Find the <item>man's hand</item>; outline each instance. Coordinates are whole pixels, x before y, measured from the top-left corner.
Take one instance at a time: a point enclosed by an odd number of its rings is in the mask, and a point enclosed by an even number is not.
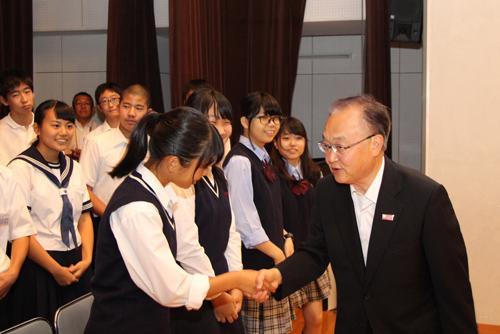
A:
[[[271,269],[263,269],[259,271],[256,281],[257,285],[256,286],[257,291],[268,290],[266,291],[275,292],[278,287],[282,282],[282,278],[281,273],[276,267]]]

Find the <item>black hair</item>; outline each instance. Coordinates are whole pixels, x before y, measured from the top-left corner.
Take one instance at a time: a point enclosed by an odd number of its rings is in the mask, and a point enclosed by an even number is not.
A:
[[[268,93],[264,92],[257,91],[248,94],[242,99],[241,104],[241,115],[245,117],[250,121],[257,116],[262,107],[266,115],[273,116],[283,116],[282,111],[280,106],[277,100],[273,96]]]
[[[304,151],[300,158],[301,167],[304,179],[305,179],[315,185],[321,176],[321,171],[318,165],[311,158],[308,148],[308,137],[304,125],[299,119],[292,117],[287,117],[282,123],[277,135],[274,140],[275,142],[279,140],[283,134],[287,133],[300,136],[305,139],[305,146]],[[289,182],[295,179],[289,174],[283,159],[285,158],[280,153],[278,149],[273,145],[270,156],[272,157],[273,164],[285,177]]]
[[[57,100],[50,99],[52,100],[47,100],[39,104],[35,111],[34,116],[34,122],[39,126],[41,126],[46,115],[49,110],[54,109],[57,119],[62,119],[74,123],[76,117],[73,108],[64,102]]]
[[[182,89],[182,99],[183,103],[186,103],[189,96],[190,92],[194,92],[199,89],[203,88],[207,88],[212,89],[214,88],[209,84],[207,80],[199,78],[200,79],[193,79],[187,82]]]
[[[90,94],[89,94],[86,92],[82,91],[75,94],[72,101],[72,106],[74,110],[75,108],[75,104],[77,97],[81,96],[85,96],[89,98],[91,104],[91,108],[95,107],[94,106],[94,101]]]
[[[197,109],[203,114],[208,115],[208,112],[211,106],[214,105],[215,112],[215,116],[218,118],[232,120],[232,108],[231,104],[227,98],[221,93],[213,89],[209,88],[202,88],[195,91],[191,94],[186,102],[187,106]]]
[[[97,86],[97,87],[95,91],[95,98],[96,104],[99,104],[99,101],[102,94],[107,90],[115,92],[121,97],[122,93],[122,91],[121,87],[117,84],[113,82],[106,82]]]
[[[214,125],[210,124],[210,128],[212,133],[211,138],[212,139],[210,145],[210,154],[214,156],[215,157],[213,163],[214,164],[219,164],[222,160],[224,156],[224,144],[222,138],[219,133],[217,129]]]
[[[261,108],[263,109],[265,115],[274,116],[282,116],[281,108],[277,100],[273,96],[268,93],[259,91],[255,91],[246,95],[241,101],[241,116],[248,119],[248,134],[250,134],[251,124],[252,119],[256,117],[259,113]],[[250,143],[253,147],[254,145],[251,138],[249,136]]]
[[[18,69],[9,69],[2,72],[0,76],[0,95],[7,99],[7,96],[10,92],[23,83],[30,87],[33,92],[33,82],[31,77],[22,71]]]
[[[205,116],[195,109],[188,107],[179,107],[165,113],[151,112],[141,119],[132,132],[126,154],[110,174],[113,177],[123,177],[127,175],[137,167],[144,159],[149,150],[150,157],[148,161],[153,162],[158,161],[167,156],[174,156],[178,157],[182,166],[186,166],[193,160],[198,158],[198,167],[207,167],[215,163],[217,156],[214,152],[213,144],[211,146],[213,132]],[[148,135],[150,136],[148,145]]]

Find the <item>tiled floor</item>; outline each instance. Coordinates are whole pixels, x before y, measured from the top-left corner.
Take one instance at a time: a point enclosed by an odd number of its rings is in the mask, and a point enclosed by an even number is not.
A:
[[[332,334],[335,326],[335,315],[333,311],[323,312],[323,323],[322,334]],[[500,334],[500,326],[490,325],[482,325],[478,325],[479,330],[479,334]],[[293,330],[291,334],[301,334],[303,326],[303,318],[301,312],[297,310],[297,319],[293,323]]]

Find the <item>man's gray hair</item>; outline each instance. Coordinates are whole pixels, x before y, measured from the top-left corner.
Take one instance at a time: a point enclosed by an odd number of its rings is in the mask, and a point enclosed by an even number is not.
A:
[[[335,111],[342,110],[350,106],[357,105],[361,107],[363,112],[364,118],[368,125],[376,134],[381,134],[384,138],[384,150],[387,150],[387,144],[391,129],[391,120],[388,107],[377,101],[376,101],[374,97],[370,95],[359,95],[340,99],[333,102],[331,106],[331,110],[330,114],[334,113]]]

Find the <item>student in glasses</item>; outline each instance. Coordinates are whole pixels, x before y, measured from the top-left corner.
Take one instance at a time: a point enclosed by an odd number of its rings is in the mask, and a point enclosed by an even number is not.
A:
[[[244,97],[241,104],[241,117],[240,122],[244,132],[239,141],[231,150],[226,158],[224,170],[228,183],[229,195],[235,215],[237,229],[241,236],[242,242],[242,259],[244,268],[256,269],[271,268],[285,259],[284,247],[286,242],[289,246],[294,247],[291,239],[284,240],[284,236],[280,182],[264,145],[271,143],[279,130],[282,119],[282,111],[276,99],[268,93],[260,92],[253,92]],[[289,333],[291,329],[291,313],[288,299],[277,301],[272,298],[260,305],[254,301],[245,298],[243,306],[242,315],[246,333]]]
[[[220,92],[207,88],[194,91],[187,100],[187,105],[196,109],[206,116],[218,133],[214,142],[214,150],[217,154],[217,160],[214,166],[208,167],[206,173],[195,185],[190,195],[195,203],[195,220],[198,230],[199,241],[210,261],[212,267],[216,275],[231,271],[237,271],[242,269],[241,254],[241,240],[234,223],[234,216],[232,212],[228,194],[227,183],[221,168],[217,166],[222,159],[225,152],[225,145],[229,140],[232,130],[231,120],[232,116],[232,108],[230,102]],[[233,289],[222,294],[214,300],[205,302],[199,311],[188,311],[184,308],[174,309],[172,318],[175,331],[179,333],[228,333],[240,334],[244,333],[242,323],[239,314],[242,305],[243,293],[238,289]]]
[[[105,97],[101,96],[100,103],[106,104],[111,108],[117,106],[119,115],[117,127],[91,138],[89,138],[80,158],[84,179],[89,191],[90,197],[94,206],[93,210],[96,215],[101,217],[112,194],[117,187],[122,182],[123,178],[112,178],[109,173],[123,157],[133,129],[138,122],[148,113],[150,102],[150,93],[145,87],[136,84],[128,87],[123,92],[120,101],[116,93],[112,93]]]
[[[272,162],[277,169],[280,177],[283,203],[284,229],[293,236],[295,249],[302,245],[307,236],[310,223],[314,188],[321,175],[320,169],[309,155],[307,133],[301,121],[293,117],[288,117],[282,124],[278,133],[274,140],[274,145],[271,152]],[[330,280],[326,271],[320,277],[312,281],[290,296],[292,307],[301,309],[304,317],[304,327],[302,333],[308,334],[321,333],[323,309],[322,301],[328,298],[331,288]]]
[[[93,245],[93,231],[89,212],[92,206],[78,163],[63,153],[70,145],[75,129],[75,114],[71,107],[61,101],[47,100],[37,107],[34,117],[34,130],[38,137],[30,147],[11,161],[9,165],[18,183],[31,215],[36,232],[30,239],[28,256],[21,270],[18,281],[12,292],[12,321],[18,323],[39,316],[52,319],[58,307],[88,292],[90,288],[90,280],[91,274],[88,270],[91,262]]]
[[[84,143],[84,147],[88,140],[112,129],[118,127],[119,123],[119,106],[121,98],[122,90],[116,83],[110,82],[105,82],[98,86],[95,91],[95,100],[98,108],[104,116],[104,122],[89,133],[86,137]]]
[[[178,187],[188,188],[198,181],[216,161],[218,148],[213,143],[218,141],[217,132],[208,123],[205,116],[192,108],[180,107],[163,114],[151,113],[143,119],[133,131],[127,153],[110,174],[114,177],[126,177],[114,193],[102,218],[100,236],[98,240],[95,274],[92,284],[92,290],[95,298],[85,333],[172,333],[170,312],[172,307],[200,308],[205,298],[215,297],[227,289],[239,288],[252,295],[257,272],[243,271],[227,273],[215,277],[199,274],[189,274],[177,263],[179,251],[185,246],[186,239],[177,234],[177,223],[174,218],[170,195],[167,190],[170,183],[175,183]],[[142,162],[149,153],[146,163]]]

